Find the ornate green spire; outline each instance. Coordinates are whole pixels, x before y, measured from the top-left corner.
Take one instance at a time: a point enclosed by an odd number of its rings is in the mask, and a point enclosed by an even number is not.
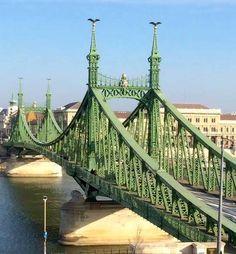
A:
[[[97,74],[98,66],[97,64],[100,57],[99,56],[96,49],[96,35],[95,30],[96,22],[101,20],[97,19],[93,20],[94,19],[87,19],[92,22],[92,33],[91,40],[90,51],[88,55],[87,56],[88,62],[89,60],[89,65],[88,69],[89,71],[88,76],[89,74],[88,81],[88,85],[92,87],[96,86],[97,84]]]
[[[148,60],[150,63],[150,87],[154,89],[160,89],[159,82],[159,73],[160,69],[159,68],[159,64],[161,60],[161,58],[159,55],[157,41],[157,26],[162,23],[160,22],[150,22],[150,24],[152,24],[154,28],[153,41],[151,55],[148,59]]]
[[[51,96],[52,96],[50,88],[50,83],[51,79],[50,78],[46,79],[48,80],[48,87],[46,95],[46,107],[47,109],[51,109]]]
[[[23,106],[23,97],[22,86],[22,82],[23,78],[21,77],[17,78],[19,79],[19,84],[18,99],[18,107],[20,110]]]

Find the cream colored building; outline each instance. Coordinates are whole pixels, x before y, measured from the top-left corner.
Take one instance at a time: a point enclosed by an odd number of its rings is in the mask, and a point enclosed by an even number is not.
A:
[[[75,115],[81,104],[80,102],[72,102],[62,107],[58,108],[55,110],[54,111],[54,115],[57,122],[61,128],[61,129],[65,129],[69,124]]]
[[[7,108],[5,109],[1,109],[0,112],[0,142],[1,142],[5,139],[7,139],[10,133],[12,126],[14,120],[17,113],[18,107],[13,95],[12,96],[12,97]]]
[[[222,114],[221,109],[216,109],[208,108],[207,106],[199,104],[174,104],[177,109],[182,113],[184,117],[196,127],[205,135],[219,146],[220,146],[221,142],[221,137],[225,138],[224,139],[224,147],[228,149],[233,148],[235,151],[236,139],[236,114]]]
[[[230,147],[235,149],[236,143],[236,114],[223,114],[221,115],[220,124],[220,133],[222,133],[222,136],[225,138],[232,140],[234,140],[234,144],[233,144],[226,140],[224,142],[225,147],[230,148]],[[234,146],[234,147],[231,146],[235,145]]]
[[[54,110],[54,115],[57,122],[62,129],[65,129],[69,124],[75,115],[81,104],[80,102],[73,102]],[[123,122],[129,116],[131,112],[125,111],[115,111],[116,116]]]

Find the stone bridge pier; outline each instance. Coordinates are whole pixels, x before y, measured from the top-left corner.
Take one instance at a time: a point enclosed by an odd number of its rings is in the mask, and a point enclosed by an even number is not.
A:
[[[138,215],[127,208],[123,208],[120,204],[110,200],[105,200],[89,201],[78,191],[74,190],[71,194],[71,200],[64,204],[61,209],[61,219],[59,235],[59,242],[65,245],[88,246],[110,246],[115,245],[126,246],[130,249],[130,253],[167,254],[215,254],[216,243],[196,243],[190,242],[184,243],[175,238]]]
[[[6,161],[6,170],[5,174],[9,177],[61,177],[62,175],[62,167],[59,165],[53,162],[41,155],[27,155],[19,157],[13,154],[11,154],[11,155]]]

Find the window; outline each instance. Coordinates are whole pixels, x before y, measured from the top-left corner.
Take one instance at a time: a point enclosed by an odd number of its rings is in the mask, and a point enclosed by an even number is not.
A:
[[[227,126],[226,131],[227,132],[229,132],[229,128]]]
[[[221,132],[223,132],[223,128],[221,128]]]
[[[190,118],[187,119],[189,120],[187,121],[192,122],[192,119]]]
[[[206,118],[204,118],[204,123],[207,123],[208,121],[208,119]]]
[[[232,128],[232,132],[234,132],[234,128]]]
[[[200,118],[196,118],[196,123],[200,123]]]
[[[208,128],[206,127],[204,127],[203,130],[204,132],[208,132]]]
[[[212,118],[212,123],[215,123],[216,121],[216,119],[214,118]]]

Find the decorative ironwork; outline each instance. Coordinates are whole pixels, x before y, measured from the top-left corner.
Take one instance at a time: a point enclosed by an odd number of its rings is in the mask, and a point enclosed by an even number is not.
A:
[[[137,88],[144,88],[148,89],[149,87],[149,75],[142,76],[134,79],[128,79],[127,75],[123,73],[120,79],[114,78],[98,73],[98,85],[97,83],[98,88],[110,87],[123,88],[130,88],[128,87]],[[121,83],[125,80],[125,84]],[[125,75],[125,77],[123,76],[124,75]]]

